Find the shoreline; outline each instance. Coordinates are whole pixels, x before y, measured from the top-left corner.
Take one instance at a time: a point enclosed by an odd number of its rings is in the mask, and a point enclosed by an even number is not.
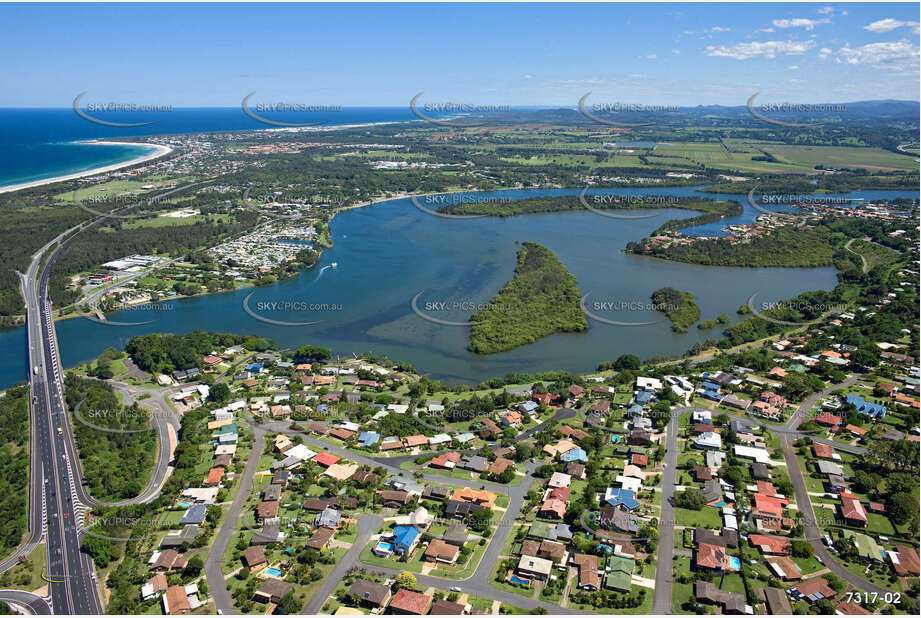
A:
[[[21,183],[0,187],[0,194],[13,192],[69,180],[92,176],[113,171],[146,162],[173,152],[173,148],[165,145],[142,142],[122,142],[99,140],[90,140],[76,143],[107,146],[114,145],[124,146],[129,145],[136,145],[153,147],[154,151],[125,162],[113,164],[81,172],[57,176],[51,178]]]

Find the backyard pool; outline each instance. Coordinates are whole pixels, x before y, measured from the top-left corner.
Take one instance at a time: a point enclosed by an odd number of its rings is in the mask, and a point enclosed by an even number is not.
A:
[[[375,546],[373,552],[379,555],[391,555],[394,550],[393,544],[383,541],[379,541]]]
[[[730,565],[730,569],[738,572],[741,568],[741,560],[737,557],[730,557],[729,559]]]
[[[269,568],[266,570],[266,574],[273,577],[280,578],[282,577],[282,573],[279,569],[275,568]]]
[[[509,581],[516,584],[524,585],[530,587],[531,583],[531,580],[518,577],[518,576],[513,574],[509,576]]]

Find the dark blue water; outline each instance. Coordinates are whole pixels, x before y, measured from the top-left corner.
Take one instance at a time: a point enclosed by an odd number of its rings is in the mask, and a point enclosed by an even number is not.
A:
[[[266,129],[273,128],[247,116],[238,108],[184,108],[160,112],[91,112],[91,116],[114,122],[156,122],[147,126],[126,128],[103,126],[81,118],[71,109],[0,109],[0,187],[80,172],[129,160],[147,152],[148,148],[136,146],[117,146],[76,144],[82,140],[119,138],[140,136]],[[331,125],[417,120],[407,107],[368,107],[364,108],[345,108],[340,112],[301,113],[297,112],[272,112],[259,114],[273,120],[292,123],[315,122]]]
[[[613,219],[585,211],[522,216],[499,219],[448,220],[421,212],[406,198],[339,213],[330,226],[335,247],[326,251],[317,267],[290,280],[272,286],[166,302],[173,309],[154,311],[122,311],[109,317],[115,322],[154,322],[135,326],[104,325],[81,318],[56,323],[64,366],[72,366],[95,357],[107,347],[121,348],[131,336],[153,332],[188,332],[197,328],[267,336],[290,348],[309,343],[332,348],[336,354],[375,353],[410,362],[421,371],[446,381],[472,383],[511,372],[535,372],[554,369],[591,372],[599,363],[629,352],[644,358],[659,354],[681,354],[696,342],[719,334],[717,330],[673,333],[665,320],[651,325],[617,326],[589,320],[589,330],[581,334],[555,335],[501,354],[480,357],[467,351],[468,327],[436,324],[418,317],[409,306],[412,298],[422,292],[418,305],[430,316],[449,321],[466,321],[474,310],[426,311],[426,302],[487,302],[512,275],[521,241],[536,241],[553,250],[576,278],[589,303],[618,303],[618,307],[592,309],[605,319],[636,323],[662,321],[662,315],[644,306],[654,290],[666,285],[693,292],[706,320],[724,312],[738,320],[734,311],[756,293],[758,304],[793,297],[806,290],[831,289],[836,284],[835,269],[751,269],[695,266],[622,253],[626,242],[644,237],[668,219],[694,216],[694,212],[664,208],[648,219]],[[24,328],[0,332],[0,346],[9,351],[0,370],[0,385],[7,385],[25,378]],[[486,196],[521,198],[539,195],[579,194],[579,190],[498,191]],[[279,326],[254,319],[243,310],[243,300],[251,294],[248,305],[260,315],[273,320],[320,323],[300,326]],[[611,194],[668,193],[681,196],[696,194],[692,188],[608,190]],[[279,302],[327,305],[307,310],[259,309],[258,304]],[[758,212],[747,208],[738,221],[751,220]],[[650,211],[630,211],[633,216]]]

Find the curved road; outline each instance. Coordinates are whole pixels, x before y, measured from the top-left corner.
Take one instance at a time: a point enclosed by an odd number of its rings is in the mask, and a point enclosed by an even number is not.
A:
[[[4,602],[22,609],[25,612],[32,615],[52,615],[51,607],[45,599],[32,593],[18,590],[9,590],[0,590],[0,601]]]

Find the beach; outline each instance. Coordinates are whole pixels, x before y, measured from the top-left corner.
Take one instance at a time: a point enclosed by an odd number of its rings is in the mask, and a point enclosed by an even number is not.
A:
[[[120,142],[93,140],[84,143],[104,146],[115,145],[138,145],[149,146],[156,149],[152,152],[125,162],[110,165],[72,174],[0,187],[0,193],[6,193],[34,187],[106,173],[152,160],[172,152],[172,148],[164,145],[147,143]]]

